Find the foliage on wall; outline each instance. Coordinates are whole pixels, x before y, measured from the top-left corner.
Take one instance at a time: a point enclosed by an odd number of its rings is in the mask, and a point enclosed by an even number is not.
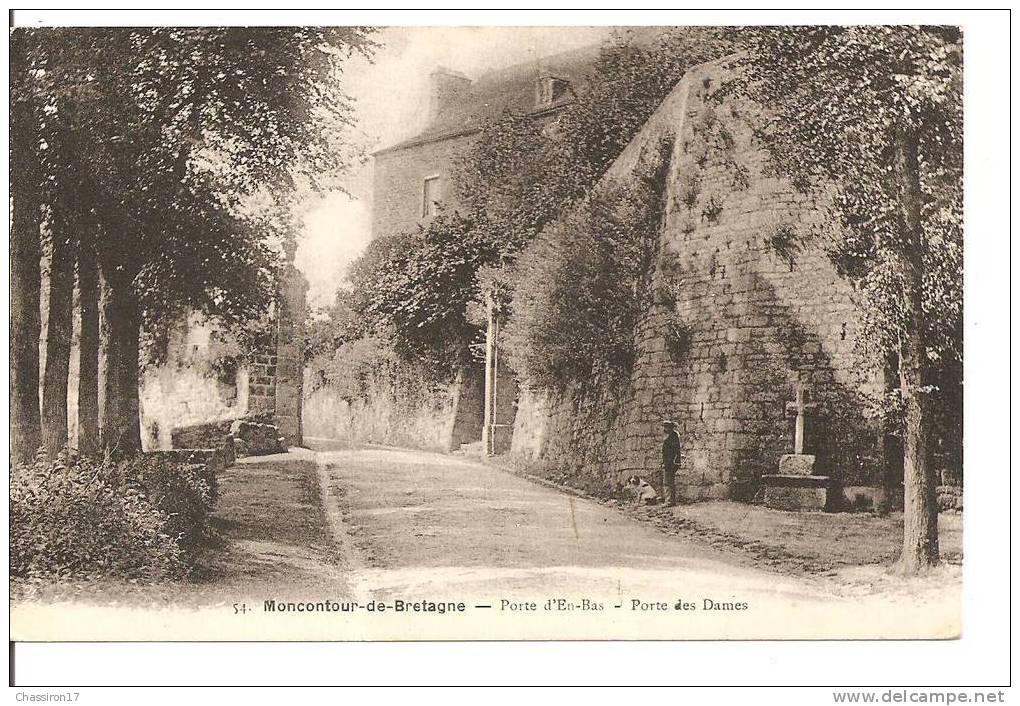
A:
[[[339,294],[345,306],[335,307],[311,325],[317,330],[309,344],[318,351],[349,341],[351,329],[363,329],[358,336],[386,329],[400,360],[428,362],[436,378],[449,377],[457,364],[468,359],[483,330],[484,291],[508,289],[516,276],[515,264],[521,253],[546,226],[586,196],[690,66],[727,53],[731,45],[718,29],[679,28],[671,30],[625,31],[603,47],[591,75],[599,77],[576,87],[576,100],[565,107],[552,124],[544,126],[529,116],[507,112],[484,127],[476,144],[458,163],[456,181],[466,209],[437,217],[419,234],[393,234],[377,240],[351,270],[354,295]],[[351,327],[350,312],[361,322]]]
[[[638,319],[646,303],[650,272],[656,250],[663,205],[663,179],[673,141],[668,139],[646,151],[634,179],[609,180],[538,236],[524,252],[518,265],[512,315],[506,330],[506,344],[512,367],[531,384],[561,390],[572,384],[613,387],[629,377],[636,353],[634,334]]]

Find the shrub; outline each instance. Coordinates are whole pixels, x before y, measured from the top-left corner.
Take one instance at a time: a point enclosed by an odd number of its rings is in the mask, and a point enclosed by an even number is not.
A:
[[[467,320],[468,303],[477,298],[475,276],[480,266],[498,261],[501,246],[491,240],[489,231],[477,221],[454,213],[437,216],[416,235],[404,238],[400,249],[391,251],[370,276],[359,282],[371,295],[364,312],[369,318],[382,323],[390,332],[394,351],[404,361],[427,361],[434,370],[437,378],[450,377],[464,357],[468,346],[478,331]]]
[[[182,577],[188,574],[211,512],[208,486],[199,476],[197,466],[140,458],[119,462],[69,457],[63,455],[52,461],[41,459],[14,467],[11,475],[10,566],[11,577],[77,579],[111,576],[148,582]]]
[[[376,380],[386,375],[396,362],[397,357],[389,341],[379,336],[366,336],[341,343],[333,350],[327,351],[312,359],[308,365],[317,373],[311,380],[311,389],[327,387],[349,402],[363,398],[370,394]]]
[[[119,465],[121,487],[135,491],[157,511],[165,516],[164,532],[176,541],[187,559],[191,559],[206,539],[209,517],[213,509],[212,490],[204,476],[205,465],[200,464],[168,463],[163,459],[140,456],[124,462]]]

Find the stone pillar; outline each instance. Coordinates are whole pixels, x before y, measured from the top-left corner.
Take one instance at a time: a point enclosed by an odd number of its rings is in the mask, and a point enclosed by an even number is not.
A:
[[[281,268],[276,298],[271,309],[269,331],[264,342],[248,363],[248,416],[266,416],[276,425],[287,446],[303,445],[302,415],[303,385],[303,331],[306,307],[307,280],[293,264],[295,243],[286,243],[286,260]]]
[[[270,313],[272,325],[264,343],[259,346],[257,352],[248,359],[247,366],[247,416],[265,417],[274,415],[276,410],[276,367],[277,363],[276,346],[276,306]]]
[[[503,363],[498,343],[501,320],[501,316],[490,297],[487,302],[487,320],[484,410],[483,429],[483,447],[487,455],[499,454],[508,452],[511,445],[516,407],[517,383],[510,371]]]
[[[307,280],[293,264],[294,252],[297,244],[287,243],[287,261],[283,270],[278,292],[275,328],[276,334],[275,422],[288,447],[303,445],[302,416],[303,382],[303,336],[306,307]]]

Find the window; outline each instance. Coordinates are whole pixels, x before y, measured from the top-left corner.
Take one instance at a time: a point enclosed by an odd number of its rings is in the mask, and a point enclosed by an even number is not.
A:
[[[441,200],[442,196],[441,187],[441,180],[439,176],[426,177],[423,184],[422,211],[422,217],[428,217],[435,216],[438,211],[438,204]]]

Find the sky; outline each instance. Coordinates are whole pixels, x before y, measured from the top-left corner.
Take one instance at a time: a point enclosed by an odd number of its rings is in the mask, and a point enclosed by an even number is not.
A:
[[[427,113],[428,75],[438,65],[475,77],[487,71],[600,42],[612,32],[610,27],[394,27],[382,29],[374,38],[382,45],[370,62],[359,57],[349,60],[344,68],[344,89],[355,101],[356,126],[350,137],[371,152],[417,134],[423,127]],[[344,185],[350,195],[338,191],[306,202],[295,264],[309,279],[309,304],[313,309],[330,303],[338,287],[342,285],[347,266],[363,251],[371,236],[372,159],[352,170]]]

